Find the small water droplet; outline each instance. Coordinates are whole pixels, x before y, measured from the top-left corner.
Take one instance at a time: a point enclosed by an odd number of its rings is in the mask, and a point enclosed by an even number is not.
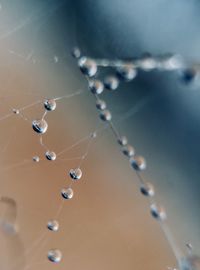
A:
[[[102,93],[104,89],[104,87],[103,83],[99,80],[90,80],[89,83],[89,87],[91,92],[94,94],[98,95]]]
[[[61,190],[61,194],[64,199],[72,199],[74,194],[73,190],[70,188],[65,188]]]
[[[164,221],[166,218],[167,217],[165,211],[162,207],[157,206],[156,204],[152,204],[150,208],[151,213],[154,218],[160,220],[160,221]]]
[[[56,159],[56,153],[52,151],[47,151],[45,154],[46,158],[51,161],[57,160]]]
[[[135,156],[130,159],[130,163],[133,168],[138,171],[141,171],[146,169],[146,163],[145,159],[141,156]]]
[[[109,90],[115,90],[117,89],[119,85],[119,81],[117,77],[113,76],[109,76],[104,79],[104,84],[105,88],[107,88]]]
[[[126,81],[130,81],[134,79],[135,78],[137,74],[137,70],[132,66],[134,65],[127,64],[122,66],[118,68],[117,69],[117,74],[120,76],[118,77]]]
[[[33,130],[38,133],[43,134],[47,131],[48,126],[47,122],[43,119],[39,119],[41,120],[33,120],[32,123]]]
[[[105,110],[106,109],[106,105],[105,101],[98,99],[96,102],[96,108],[100,110]]]
[[[80,49],[78,47],[74,47],[72,50],[72,56],[75,58],[80,58],[81,54]]]
[[[130,145],[127,145],[123,147],[122,151],[124,155],[130,157],[134,156],[135,152],[134,148]]]
[[[74,180],[78,180],[81,179],[82,175],[82,172],[80,168],[75,168],[77,169],[71,169],[69,173],[70,177]]]
[[[35,156],[32,158],[34,162],[39,162],[40,160],[39,156]]]
[[[19,114],[21,112],[17,109],[13,108],[13,110],[12,110],[14,114]]]
[[[48,99],[44,101],[44,106],[46,110],[50,111],[54,111],[56,108],[56,101],[53,99]]]
[[[50,230],[55,232],[58,231],[59,227],[59,225],[58,221],[54,220],[50,220],[47,224],[47,228]]]
[[[56,263],[59,263],[60,262],[62,258],[62,254],[60,250],[56,249],[52,249],[48,251],[48,256],[47,254],[49,261]]]
[[[83,74],[87,76],[92,77],[96,74],[97,70],[97,66],[95,61],[86,57],[85,58],[84,56],[79,59],[78,64]]]
[[[111,121],[112,117],[112,116],[109,110],[103,110],[100,114],[100,119],[104,121]]]
[[[122,137],[118,138],[118,140],[117,140],[119,144],[119,145],[124,146],[126,146],[128,142],[127,138],[124,136],[120,136]]]
[[[151,197],[155,195],[153,194],[155,194],[153,185],[149,183],[146,183],[140,187],[140,190],[143,195]]]
[[[139,61],[138,62],[140,68],[145,71],[149,71],[156,68],[157,66],[157,62],[155,58],[153,58],[151,54],[147,53],[145,54],[143,54],[143,55]]]
[[[182,81],[187,84],[192,83],[194,82],[197,77],[197,75],[198,75],[196,70],[193,68],[188,68],[184,70],[183,70],[181,74]]]

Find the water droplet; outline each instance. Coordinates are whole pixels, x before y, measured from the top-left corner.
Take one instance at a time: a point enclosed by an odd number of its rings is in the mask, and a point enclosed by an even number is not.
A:
[[[56,108],[56,101],[53,99],[47,99],[46,101],[45,99],[44,105],[45,109],[49,111],[54,111]]]
[[[122,151],[124,155],[130,157],[134,156],[135,152],[134,148],[130,145],[127,145],[123,147]]]
[[[48,251],[48,256],[47,254],[49,261],[56,263],[59,263],[60,262],[62,258],[62,254],[60,250],[56,249],[53,249]]]
[[[79,59],[78,64],[83,74],[87,76],[92,77],[96,74],[97,70],[97,66],[95,61],[86,57],[85,58],[84,56]]]
[[[13,110],[12,110],[14,114],[19,114],[21,112],[17,109],[13,108]]]
[[[94,131],[91,135],[91,138],[96,138],[97,137],[97,133],[95,132]]]
[[[112,117],[112,116],[109,110],[103,110],[100,114],[100,119],[104,121],[111,121]]]
[[[130,163],[133,168],[138,171],[141,171],[146,169],[146,163],[145,159],[141,156],[135,156],[130,159]]]
[[[34,162],[39,162],[40,160],[39,156],[35,156],[32,158]]]
[[[32,123],[33,130],[37,132],[37,133],[44,134],[47,130],[48,126],[47,122],[43,119],[39,119],[41,120],[33,120]]]
[[[58,56],[54,56],[54,63],[58,63],[59,59]]]
[[[100,110],[105,110],[106,109],[106,105],[105,101],[98,99],[96,102],[96,108]]]
[[[137,70],[132,66],[134,65],[127,64],[122,66],[118,68],[117,69],[117,73],[121,79],[126,80],[124,81],[129,81],[133,80],[136,76],[137,74]]]
[[[74,47],[72,50],[72,56],[75,58],[80,58],[81,54],[80,49],[78,47]]]
[[[55,232],[58,231],[59,227],[59,225],[58,221],[54,220],[50,220],[47,224],[47,228],[50,230]]]
[[[126,137],[124,136],[120,136],[122,137],[118,138],[118,140],[117,140],[119,144],[119,145],[123,146],[127,145],[128,141]]]
[[[190,255],[190,256],[183,258],[181,258],[179,262],[179,266],[180,270],[200,270],[200,257],[196,255]]]
[[[117,89],[119,85],[119,81],[117,77],[113,76],[109,76],[104,79],[104,84],[105,88],[107,88],[109,90],[115,90]]]
[[[98,95],[102,93],[104,89],[104,87],[103,83],[99,80],[90,80],[89,83],[89,87],[91,92],[94,94]]]
[[[153,195],[154,197],[154,193],[155,194],[153,185],[149,183],[145,183],[144,185],[140,187],[140,190],[143,195],[152,197]]]
[[[82,172],[80,168],[75,168],[77,169],[71,169],[69,173],[70,177],[74,180],[78,180],[81,179],[82,175]]]
[[[164,221],[166,218],[167,217],[165,211],[162,207],[158,207],[156,204],[152,204],[150,208],[151,213],[153,217],[161,221]]]
[[[45,155],[47,159],[52,161],[56,160],[56,153],[52,151],[47,151],[45,154]]]
[[[74,194],[73,190],[70,188],[65,189],[65,188],[61,190],[61,195],[62,195],[64,199],[72,199]]]

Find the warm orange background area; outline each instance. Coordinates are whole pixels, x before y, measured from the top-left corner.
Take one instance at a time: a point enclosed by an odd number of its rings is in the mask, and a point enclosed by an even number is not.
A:
[[[38,163],[32,163],[32,157],[37,154],[44,160],[44,149],[39,145],[38,136],[32,129],[31,122],[22,120],[19,116],[15,115],[0,121],[1,131],[0,144],[1,148],[0,185],[1,195],[13,198],[17,205],[17,225],[20,231],[13,236],[1,231],[0,236],[0,269],[4,270],[41,269],[46,270],[55,269],[107,269],[112,270],[127,269],[164,269],[168,266],[175,266],[175,259],[156,221],[151,218],[146,199],[139,194],[135,176],[128,163],[121,153],[111,133],[107,131],[101,132],[94,141],[87,158],[82,166],[83,176],[80,182],[74,184],[74,198],[70,201],[65,201],[59,218],[60,230],[55,233],[47,231],[46,224],[48,220],[53,219],[62,200],[60,193],[61,188],[66,187],[70,182],[68,174],[69,169],[77,166],[77,161],[58,161],[52,162],[45,160]],[[48,58],[40,58],[40,63],[34,64],[8,52],[6,45],[1,50],[0,78],[1,84],[1,98],[0,117],[5,115],[11,111],[10,107],[19,108],[36,101],[42,97],[24,94],[30,93],[44,97],[59,96],[74,92],[80,88],[85,89],[85,93],[70,99],[64,99],[58,102],[56,111],[48,114],[46,118],[50,127],[44,137],[44,142],[49,146],[50,150],[57,152],[73,144],[93,131],[98,123],[98,116],[95,109],[94,100],[87,90],[86,84],[79,71],[75,72],[66,66],[65,70],[62,65],[49,62]],[[50,263],[46,258],[47,251],[52,248],[59,248],[63,254],[63,261],[57,265]],[[24,115],[32,120],[41,116],[43,112],[42,103],[24,111]],[[79,156],[85,152],[87,141],[62,155],[62,158],[69,158]],[[29,160],[24,165],[14,166],[25,160]],[[45,231],[46,236],[38,242],[38,240]],[[8,95],[12,96],[4,99]]]

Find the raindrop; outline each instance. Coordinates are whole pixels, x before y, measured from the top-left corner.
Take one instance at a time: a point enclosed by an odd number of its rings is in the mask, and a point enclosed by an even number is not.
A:
[[[117,77],[113,76],[109,76],[104,79],[104,84],[105,88],[107,88],[109,90],[115,90],[117,89],[119,85],[119,81]]]
[[[104,121],[111,121],[112,117],[112,116],[109,110],[103,110],[100,114],[100,119]]]
[[[12,110],[14,114],[19,114],[21,112],[17,109],[13,108],[13,110]]]
[[[74,194],[73,190],[70,188],[65,189],[65,188],[61,190],[61,194],[64,199],[72,199]]]
[[[151,213],[154,218],[160,220],[160,221],[164,221],[166,218],[167,217],[165,211],[162,207],[158,207],[156,204],[152,204],[150,208]]]
[[[78,180],[81,179],[82,175],[82,172],[80,168],[75,168],[77,169],[71,169],[69,173],[70,177],[74,180]]]
[[[55,232],[58,231],[59,227],[59,225],[58,221],[54,220],[50,220],[47,224],[47,228],[50,230]]]
[[[56,160],[56,153],[52,151],[47,151],[45,154],[45,155],[47,159],[52,161]]]
[[[62,258],[62,254],[60,250],[56,249],[53,249],[48,251],[48,256],[47,254],[49,261],[56,263],[59,263],[60,262]]]
[[[130,159],[130,163],[133,168],[138,171],[141,171],[146,169],[146,163],[145,159],[141,156],[135,156]]]
[[[124,146],[124,148],[122,150],[123,154],[126,156],[130,157],[134,156],[135,152],[134,148],[130,145],[128,145]]]
[[[106,105],[105,101],[98,99],[96,103],[96,108],[100,110],[105,110],[106,109]]]
[[[78,64],[80,68],[80,69],[84,75],[91,77],[92,77],[96,74],[97,70],[97,66],[95,61],[86,57],[85,58],[84,56],[79,59]]]
[[[155,195],[153,194],[155,194],[153,185],[149,183],[146,183],[140,187],[140,190],[143,195],[151,197]]]
[[[56,101],[53,99],[48,99],[44,101],[44,106],[46,110],[50,111],[54,111],[56,108]]]
[[[98,95],[102,93],[104,89],[104,87],[103,83],[99,80],[90,80],[89,83],[89,87],[92,93]]]
[[[33,120],[32,123],[33,130],[38,133],[43,134],[47,131],[48,126],[47,122],[43,119],[39,120]]]

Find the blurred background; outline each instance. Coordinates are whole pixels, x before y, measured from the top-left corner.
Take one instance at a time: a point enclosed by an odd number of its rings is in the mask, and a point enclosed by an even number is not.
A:
[[[0,270],[39,269],[45,270],[70,268],[75,269],[116,269],[165,269],[169,266],[176,267],[175,258],[157,222],[150,217],[148,201],[140,195],[135,175],[120,151],[111,132],[107,130],[100,132],[92,144],[90,151],[82,166],[83,178],[73,186],[74,198],[69,201],[65,201],[59,217],[60,229],[57,233],[47,232],[46,225],[49,219],[53,219],[62,201],[59,191],[70,183],[68,171],[78,165],[76,160],[51,162],[44,159],[44,150],[39,143],[38,135],[32,130],[31,121],[41,117],[44,112],[42,102],[25,110],[24,114],[30,121],[25,121],[15,114],[5,117],[12,112],[11,108],[20,108],[47,97],[57,97],[74,93],[80,89],[86,90],[81,94],[58,102],[56,111],[47,114],[48,131],[44,136],[44,141],[52,151],[58,152],[80,140],[95,130],[99,122],[93,98],[87,89],[87,83],[77,66],[76,60],[71,57],[71,49],[77,45],[83,54],[94,58],[117,59],[124,59],[136,57],[147,51],[155,55],[171,52],[181,54],[187,61],[198,63],[200,59],[200,36],[199,31],[200,15],[200,1],[134,0],[59,1],[49,0],[38,1],[28,0],[0,0],[0,125],[1,129],[0,142],[0,183],[1,197],[9,199],[0,200],[0,209],[1,219],[7,219],[16,225],[16,231],[0,228]],[[140,72],[131,83],[121,83],[118,91],[102,93],[102,97],[106,102],[113,115],[113,121],[121,133],[125,134],[138,153],[144,156],[147,162],[147,169],[143,174],[144,178],[154,184],[158,201],[164,206],[168,214],[168,223],[179,246],[186,252],[186,243],[192,243],[195,253],[200,254],[200,198],[199,194],[200,154],[199,140],[200,134],[200,86],[183,83],[178,72]],[[54,265],[46,259],[48,249],[59,248],[64,255],[61,263]],[[87,147],[87,140],[62,155],[62,159],[68,159],[82,155]],[[34,155],[40,156],[43,160],[38,163],[31,162]],[[113,70],[109,69],[100,74],[113,74]]]

